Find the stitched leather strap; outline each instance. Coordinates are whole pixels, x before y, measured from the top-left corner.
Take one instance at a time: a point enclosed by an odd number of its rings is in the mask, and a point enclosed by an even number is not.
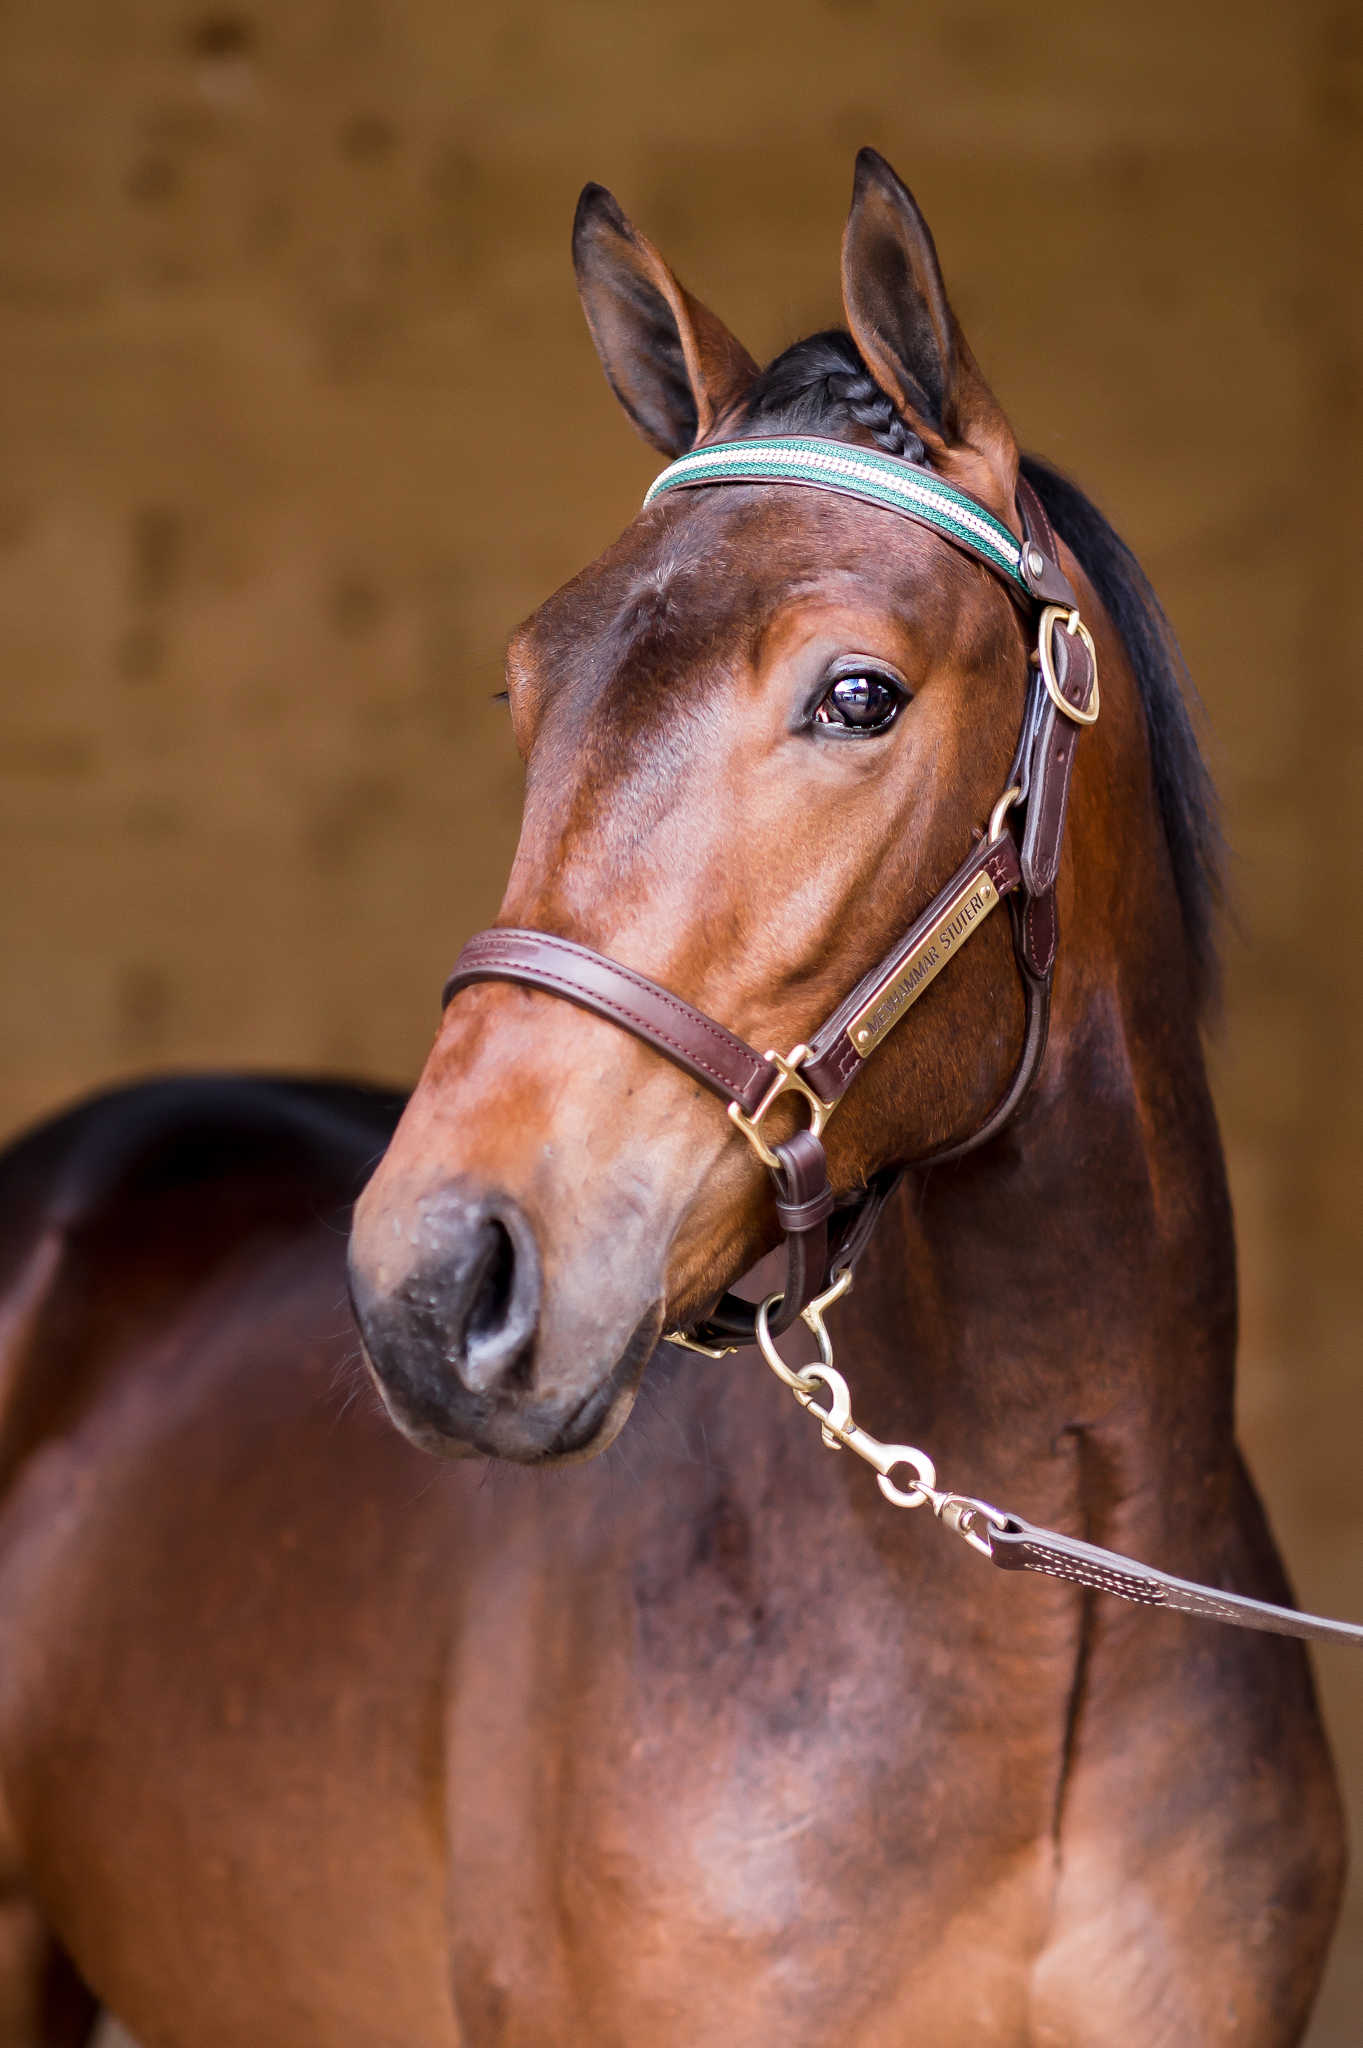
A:
[[[836,1206],[830,1232],[828,1279],[830,1284],[843,1272],[853,1269],[869,1241],[880,1216],[902,1181],[905,1169],[901,1167],[886,1168],[871,1178],[868,1187]]]
[[[1053,888],[1058,872],[1074,758],[1081,725],[1062,714],[1041,685],[1029,767],[1026,820],[1021,852],[1022,877],[1029,896],[1041,897]],[[1093,680],[1092,664],[1084,641],[1062,629],[1051,634],[1057,683],[1064,700],[1081,710],[1087,705]]]
[[[823,1290],[830,1264],[828,1223],[836,1205],[827,1178],[826,1159],[821,1141],[806,1129],[773,1149],[780,1164],[779,1174],[773,1174],[778,1220],[786,1234],[787,1265],[783,1298],[769,1317],[768,1328],[776,1336],[793,1325],[801,1310]],[[729,1346],[756,1342],[756,1306],[727,1291],[694,1334],[694,1340],[704,1346]]]
[[[726,1101],[736,1101],[752,1116],[778,1070],[725,1028],[653,981],[575,942],[527,930],[497,927],[474,937],[462,950],[442,995],[445,1005],[464,987],[478,980],[507,980],[561,996],[632,1031]],[[788,1328],[822,1288],[828,1263],[828,1219],[834,1208],[823,1145],[806,1129],[774,1148],[781,1169],[774,1176],[778,1219],[787,1238],[786,1292],[768,1324],[775,1335]],[[755,1340],[755,1308],[727,1293],[698,1334],[700,1341]]]
[[[1019,474],[1016,493],[1016,503],[1025,536],[1019,568],[1034,599],[1041,604],[1062,604],[1072,608],[1077,604],[1077,595],[1060,565],[1059,544],[1043,503],[1028,480]]]
[[[849,1033],[849,1025],[884,991],[893,990],[902,966],[932,932],[945,910],[976,877],[987,873],[999,898],[1017,888],[1021,875],[1017,845],[1006,832],[995,842],[980,842],[894,948],[854,989],[810,1041],[810,1052],[800,1070],[825,1102],[839,1099],[866,1062]]]
[[[828,1262],[828,1221],[834,1206],[823,1145],[807,1128],[773,1149],[782,1166],[779,1177],[775,1176],[777,1218],[786,1234],[787,1266],[783,1297],[769,1326],[778,1333],[792,1325],[802,1309],[823,1289]],[[755,1308],[727,1294],[723,1302],[742,1309],[741,1323],[746,1334],[747,1317],[752,1316],[755,1337]]]
[[[788,1260],[786,1294],[768,1320],[768,1331],[778,1335],[792,1324],[801,1309],[845,1270],[853,1268],[867,1245],[884,1208],[903,1178],[903,1168],[887,1168],[873,1178],[867,1188],[842,1198],[832,1197],[833,1211],[828,1231],[823,1276],[795,1309],[791,1307],[793,1267]],[[701,1344],[752,1344],[756,1342],[756,1306],[727,1291],[709,1317],[694,1333]]]
[[[1031,1571],[1147,1606],[1167,1608],[1253,1630],[1316,1640],[1363,1645],[1363,1626],[1319,1617],[1177,1578],[1114,1552],[1033,1525],[1016,1516],[1008,1516],[1005,1528],[988,1527],[987,1535],[992,1563],[1007,1571]]]
[[[828,1184],[823,1145],[809,1130],[799,1130],[776,1151],[783,1165],[783,1181],[777,1192],[776,1205],[778,1219],[787,1232],[808,1233],[827,1223],[834,1209],[834,1199]]]
[[[1013,912],[1015,949],[1024,988],[1025,1004],[1024,1041],[1016,1070],[1008,1088],[983,1123],[963,1139],[912,1162],[919,1168],[954,1162],[986,1144],[1008,1124],[1031,1089],[1045,1052],[1049,1029],[1051,986],[1049,974],[1034,974],[1017,937],[1032,906],[1019,906],[1015,898],[1008,908]]]
[[[649,1043],[726,1101],[735,1100],[751,1117],[778,1071],[743,1041],[685,1001],[640,974],[588,948],[555,936],[516,928],[493,928],[475,936],[464,946],[442,993],[443,1008],[462,987],[479,980],[505,980],[554,993],[627,1029]]]

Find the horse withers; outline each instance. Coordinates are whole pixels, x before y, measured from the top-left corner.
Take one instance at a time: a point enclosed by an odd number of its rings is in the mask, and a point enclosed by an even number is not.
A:
[[[750,1351],[712,1361],[673,1346],[782,1235],[764,1166],[695,1074],[576,999],[495,978],[458,989],[406,1110],[372,1097],[282,1084],[160,1084],[88,1105],[14,1149],[1,1188],[9,1265],[0,1548],[0,2042],[80,2042],[101,2000],[150,2048],[238,2044],[871,2048],[939,2032],[1013,2048],[1209,2043],[1288,2048],[1304,2027],[1337,1908],[1343,1857],[1338,1802],[1302,1648],[1048,1583],[1001,1578],[925,1516],[896,1516],[854,1459],[830,1454]],[[988,916],[865,1061],[823,1135],[833,1194],[844,1206],[909,1163],[831,1320],[865,1422],[887,1440],[924,1445],[970,1491],[1187,1577],[1282,1601],[1284,1578],[1233,1437],[1234,1267],[1230,1214],[1197,1021],[1213,975],[1216,822],[1167,626],[1132,557],[1076,488],[1019,451],[950,313],[928,228],[888,165],[863,151],[842,255],[846,323],[759,368],[597,187],[583,194],[573,245],[585,309],[613,389],[662,453],[800,437],[884,455],[951,488],[1021,544],[1020,476],[1049,516],[1102,673],[1102,716],[1077,747],[1058,877],[1050,1039],[1024,1100],[985,1144],[935,1167],[984,1128],[1026,1055],[1028,1013],[1007,916]],[[590,950],[761,1050],[805,1043],[967,858],[1007,782],[1031,681],[1026,619],[994,574],[926,525],[844,492],[730,481],[663,494],[513,638],[510,712],[527,767],[526,822],[499,924]],[[377,1403],[336,1396],[354,1347],[338,1222],[382,1149],[355,1212],[349,1280]],[[765,1127],[789,1153],[803,1112],[790,1094]]]

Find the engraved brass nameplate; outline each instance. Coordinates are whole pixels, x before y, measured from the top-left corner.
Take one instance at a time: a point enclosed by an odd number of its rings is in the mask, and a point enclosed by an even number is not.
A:
[[[963,887],[945,908],[933,928],[901,964],[890,981],[877,991],[846,1028],[854,1049],[863,1059],[875,1048],[1001,899],[988,873],[983,871]]]

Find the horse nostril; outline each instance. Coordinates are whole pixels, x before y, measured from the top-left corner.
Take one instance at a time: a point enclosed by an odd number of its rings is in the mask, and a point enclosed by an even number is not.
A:
[[[351,1296],[370,1362],[385,1388],[425,1422],[442,1430],[461,1401],[471,1395],[481,1402],[518,1398],[532,1383],[541,1294],[540,1261],[534,1233],[525,1215],[507,1194],[457,1180],[424,1196],[415,1210],[419,1227],[392,1236],[390,1218],[358,1218],[351,1249]],[[413,1245],[417,1255],[405,1268],[391,1247]]]
[[[477,1282],[466,1328],[466,1341],[471,1349],[482,1340],[498,1337],[506,1323],[511,1302],[515,1268],[515,1249],[509,1232],[501,1221],[491,1218],[485,1227],[490,1241],[481,1276]]]
[[[448,1221],[442,1274],[437,1289],[456,1348],[446,1353],[466,1387],[481,1395],[499,1384],[508,1390],[524,1385],[530,1371],[539,1305],[538,1265],[533,1238],[519,1213],[504,1201],[497,1204],[502,1213],[464,1213],[462,1228],[453,1216]]]

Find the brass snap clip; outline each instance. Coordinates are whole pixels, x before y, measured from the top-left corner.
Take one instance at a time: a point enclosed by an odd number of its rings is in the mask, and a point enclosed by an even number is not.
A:
[[[1100,706],[1096,650],[1092,636],[1082,621],[1077,609],[1050,604],[1042,611],[1038,632],[1038,651],[1042,676],[1048,694],[1058,710],[1075,723],[1087,726],[1097,722]],[[1087,650],[1092,668],[1092,681],[1086,706],[1079,708],[1067,700],[1059,687],[1053,653],[1053,636],[1057,623],[1062,621],[1069,636],[1078,635]]]
[[[824,1444],[832,1450],[849,1449],[874,1468],[883,1497],[899,1507],[912,1508],[941,1499],[936,1490],[934,1465],[928,1455],[912,1445],[883,1443],[853,1421],[848,1384],[832,1364],[832,1344],[823,1319],[824,1311],[851,1288],[851,1272],[844,1268],[828,1290],[802,1311],[802,1318],[817,1340],[820,1355],[817,1362],[792,1369],[780,1358],[768,1329],[768,1314],[783,1297],[774,1294],[760,1306],[757,1317],[758,1342],[767,1364],[820,1426]],[[889,1475],[904,1467],[911,1476],[908,1487],[899,1487]],[[822,1387],[831,1395],[829,1408],[821,1408],[813,1398]]]
[[[992,1557],[992,1547],[989,1537],[990,1528],[1002,1530],[1008,1527],[1008,1518],[990,1504],[977,1498],[954,1493],[943,1493],[934,1500],[934,1511],[939,1519],[967,1542],[972,1548],[985,1557]]]

